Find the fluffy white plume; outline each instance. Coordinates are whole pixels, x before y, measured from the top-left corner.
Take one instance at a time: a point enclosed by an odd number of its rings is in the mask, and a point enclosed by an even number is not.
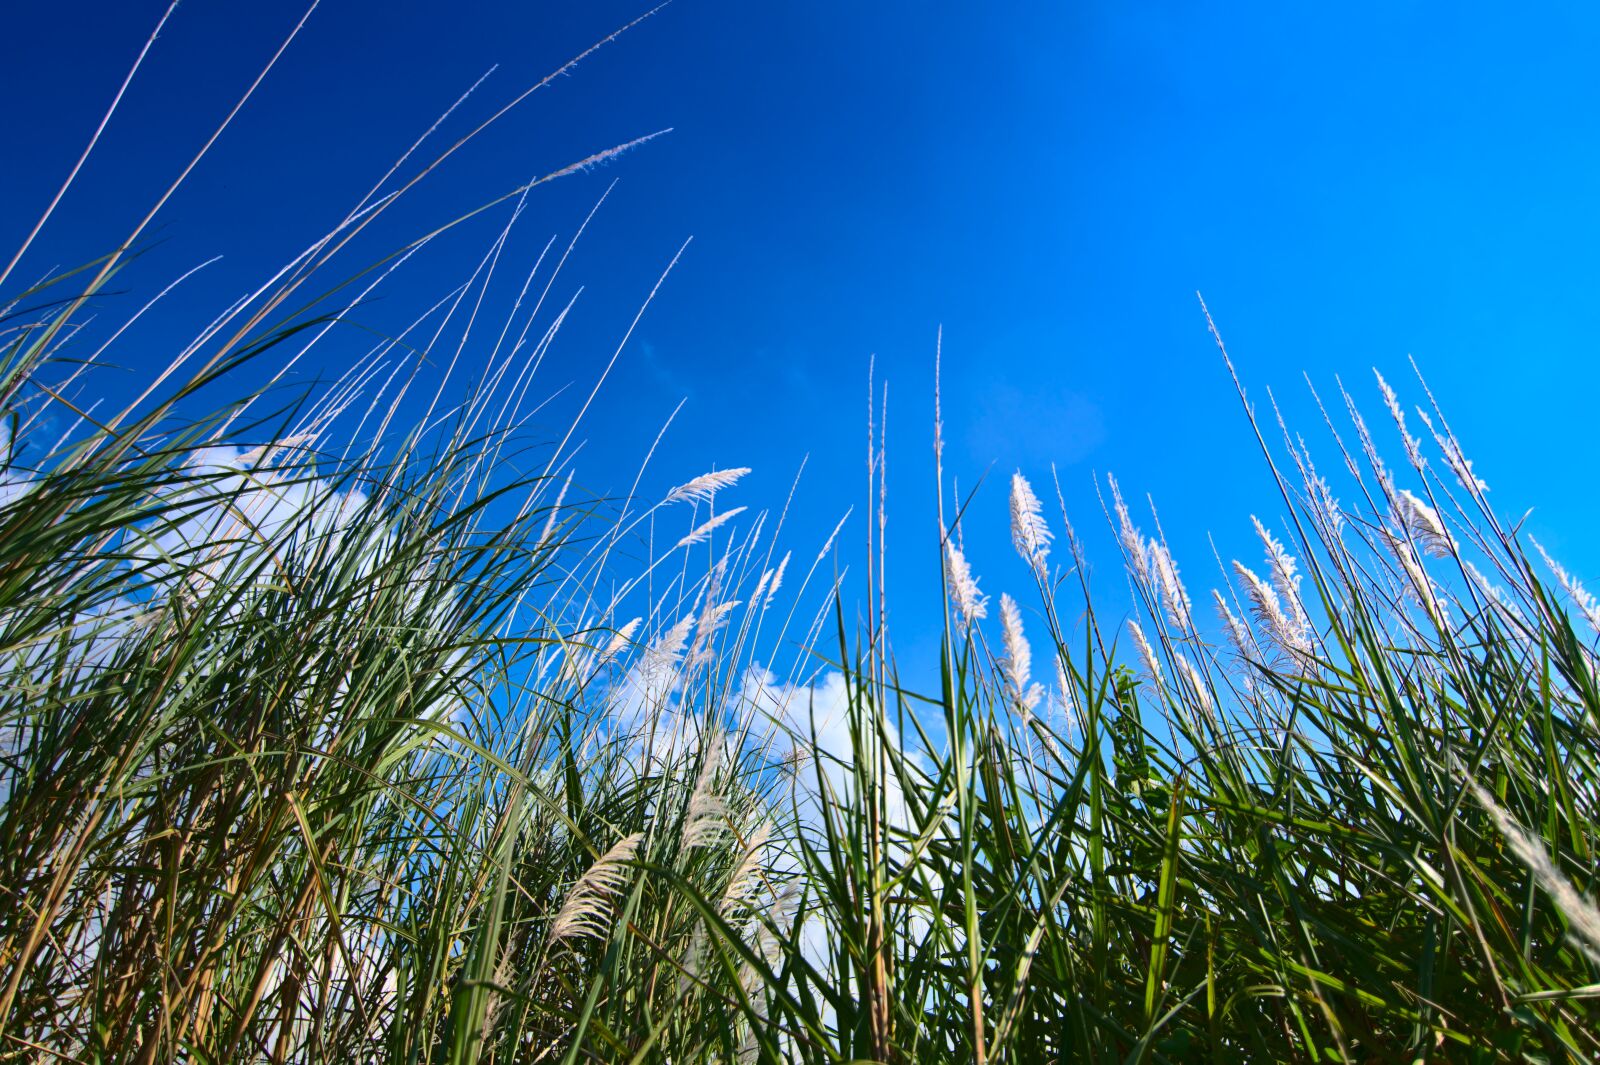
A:
[[[836,525],[825,542],[818,554],[817,559],[819,563],[825,560],[832,549],[838,536],[853,510],[848,510]]]
[[[1191,601],[1179,577],[1177,566],[1166,545],[1150,540],[1147,549],[1147,554],[1163,604],[1174,627],[1184,634],[1192,634],[1194,630]]]
[[[609,904],[627,878],[627,867],[643,838],[643,833],[635,833],[622,839],[595,862],[572,887],[550,928],[549,941],[555,943],[566,939],[585,937],[604,939],[609,928]]]
[[[1489,492],[1489,487],[1486,482],[1476,475],[1472,469],[1473,463],[1467,459],[1456,438],[1448,432],[1441,432],[1435,428],[1429,415],[1418,407],[1417,414],[1433,436],[1445,460],[1446,464],[1463,488],[1470,491]]]
[[[1408,460],[1419,472],[1425,467],[1425,460],[1421,454],[1419,442],[1407,429],[1404,413],[1399,404],[1396,394],[1378,371],[1374,367],[1374,373],[1376,377],[1386,405],[1402,436]]]
[[[1295,631],[1294,644],[1304,643],[1309,649],[1310,622],[1304,609],[1299,591],[1301,578],[1298,574],[1296,560],[1253,514],[1250,519],[1264,547],[1273,586],[1288,620],[1293,626]]]
[[[683,501],[710,502],[719,491],[733,486],[744,476],[751,472],[751,468],[733,468],[731,469],[707,473],[673,489],[666,497],[665,502],[670,503]]]
[[[615,659],[618,654],[630,644],[633,636],[640,626],[642,619],[638,617],[634,617],[616,631],[601,653],[596,663],[597,667],[602,666]]]
[[[1142,579],[1149,571],[1149,565],[1142,536],[1133,524],[1119,487],[1114,477],[1107,475],[1113,499],[1114,511],[1118,520],[1120,541],[1128,557],[1130,566],[1136,575]]]
[[[624,681],[620,692],[623,704],[621,717],[627,718],[644,709],[661,705],[676,684],[678,667],[696,620],[695,616],[691,614],[685,616],[646,647]]]
[[[1523,618],[1522,612],[1509,597],[1501,586],[1492,582],[1470,561],[1464,560],[1464,566],[1470,578],[1483,594],[1504,613],[1511,618],[1521,622]]]
[[[751,595],[752,607],[763,606],[762,599],[773,576],[774,571],[769,569],[762,572]]]
[[[731,915],[750,892],[762,870],[764,862],[768,857],[766,851],[773,827],[772,821],[762,821],[744,842],[744,855],[731,874],[719,905],[719,913],[725,918]]]
[[[1048,580],[1047,559],[1052,535],[1042,516],[1042,508],[1028,481],[1018,471],[1012,476],[1010,503],[1012,540],[1017,551],[1040,581]]]
[[[1008,594],[1002,593],[1000,603],[1003,648],[1005,653],[1002,665],[1013,699],[1025,710],[1031,711],[1040,699],[1041,691],[1037,685],[1031,685],[1031,648],[1024,635],[1020,611],[1016,603]]]
[[[559,491],[556,499],[550,509],[545,523],[535,549],[537,551],[544,549],[552,539],[557,521],[561,513],[564,502],[571,485],[573,476],[570,471]]]
[[[1345,524],[1343,513],[1327,482],[1321,477],[1313,474],[1308,481],[1311,492],[1311,501],[1313,510],[1320,518],[1328,533],[1335,538],[1339,536]]]
[[[1446,558],[1451,556],[1453,543],[1437,512],[1412,492],[1401,489],[1395,497],[1395,510],[1397,519],[1421,552],[1436,558]]]
[[[699,526],[677,543],[676,548],[683,548],[699,544],[708,539],[715,530],[745,511],[746,507],[737,507],[716,516]]]
[[[1512,818],[1476,780],[1468,778],[1466,784],[1504,837],[1512,852],[1529,871],[1534,880],[1551,899],[1570,925],[1572,937],[1593,963],[1600,964],[1600,908],[1583,895],[1555,865],[1545,847]]]
[[[946,540],[947,577],[950,593],[961,621],[967,625],[987,616],[987,597],[982,594],[964,556],[953,540]]]
[[[685,814],[680,846],[687,849],[714,844],[726,834],[728,812],[725,802],[714,790],[715,778],[720,767],[723,744],[713,734],[706,743],[703,765],[690,796]]]
[[[1257,622],[1268,639],[1279,651],[1294,656],[1310,654],[1309,641],[1303,631],[1285,612],[1274,587],[1241,563],[1235,560],[1234,568],[1244,585],[1245,597]]]
[[[1181,653],[1174,657],[1178,673],[1182,675],[1194,697],[1202,710],[1208,713],[1212,710],[1213,704],[1207,684],[1197,669]]]
[[[772,579],[766,590],[766,598],[762,605],[763,609],[771,606],[777,593],[782,586],[787,566],[790,560],[790,553],[787,551],[773,573]],[[760,599],[759,593],[752,599],[752,603]]]
[[[1224,627],[1224,631],[1235,654],[1242,658],[1248,659],[1251,655],[1251,637],[1247,628],[1240,618],[1235,615],[1220,591],[1213,589],[1212,593],[1218,616]]]
[[[1076,692],[1068,676],[1061,657],[1057,655],[1054,659],[1054,665],[1056,685],[1055,698],[1055,706],[1058,713],[1066,715],[1064,723],[1070,728],[1076,725],[1081,714]]]
[[[1560,564],[1551,557],[1539,543],[1530,536],[1530,540],[1566,594],[1578,608],[1591,628],[1595,632],[1600,633],[1600,603]]]
[[[1126,625],[1133,639],[1143,668],[1146,674],[1159,687],[1164,687],[1164,678],[1160,662],[1137,620],[1130,619]]]

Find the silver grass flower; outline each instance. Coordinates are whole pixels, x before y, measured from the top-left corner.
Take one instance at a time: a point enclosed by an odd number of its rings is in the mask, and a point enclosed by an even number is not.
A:
[[[676,548],[683,548],[696,545],[708,539],[714,531],[747,509],[741,506],[722,513],[716,516],[699,526],[677,543]]]
[[[572,482],[573,475],[569,472],[550,510],[535,548],[536,552],[544,549],[549,543],[552,538],[557,520],[562,512],[563,504]]]
[[[1127,626],[1135,644],[1141,663],[1146,674],[1159,688],[1164,688],[1164,678],[1160,663],[1151,645],[1137,621],[1130,619]]]
[[[1408,597],[1418,599],[1433,617],[1442,622],[1447,618],[1446,607],[1436,591],[1437,586],[1421,565],[1419,553],[1421,543],[1413,547],[1413,540],[1384,528],[1379,530],[1380,537],[1403,570],[1409,587],[1407,591]]]
[[[1435,510],[1409,490],[1402,489],[1396,494],[1394,507],[1399,523],[1423,553],[1436,558],[1448,558],[1452,553],[1453,541]]]
[[[597,665],[604,665],[613,660],[631,641],[643,620],[639,617],[634,617],[615,632],[613,636],[601,653]]]
[[[1139,579],[1144,580],[1149,572],[1149,565],[1142,536],[1131,520],[1127,507],[1115,478],[1108,474],[1108,480],[1113,497],[1114,511],[1117,517],[1119,526],[1119,539],[1128,558],[1130,566]]]
[[[1310,654],[1310,644],[1303,631],[1285,612],[1274,587],[1241,563],[1235,560],[1234,568],[1244,585],[1245,597],[1258,624],[1268,639],[1279,651],[1292,657]]]
[[[685,616],[648,646],[641,657],[638,668],[638,683],[646,697],[658,697],[666,692],[673,673],[677,668],[696,620],[693,614]]]
[[[1483,594],[1504,613],[1511,618],[1520,622],[1523,620],[1522,612],[1506,593],[1501,586],[1492,582],[1470,561],[1464,561],[1465,568],[1470,578]]]
[[[1178,673],[1182,675],[1203,712],[1210,713],[1214,708],[1207,684],[1197,669],[1181,653],[1174,657]]]
[[[1058,654],[1053,661],[1056,684],[1057,703],[1061,709],[1071,711],[1076,709],[1076,698],[1061,658]]]
[[[1187,636],[1194,633],[1191,601],[1181,581],[1176,564],[1167,546],[1152,539],[1148,544],[1147,553],[1162,602],[1174,627]]]
[[[643,839],[643,832],[626,836],[603,855],[580,877],[568,894],[550,927],[549,940],[552,944],[574,938],[604,938],[609,930],[609,904],[628,877],[627,865],[632,859]]]
[[[727,831],[728,810],[725,801],[714,792],[715,778],[721,763],[722,744],[715,734],[707,737],[705,759],[687,804],[680,844],[685,850],[710,845],[720,840]]]
[[[1534,880],[1550,898],[1570,926],[1572,938],[1593,963],[1600,964],[1600,908],[1579,892],[1570,879],[1558,870],[1545,847],[1522,827],[1475,779],[1467,778],[1465,783],[1504,837],[1513,854],[1528,869]]]
[[[1307,482],[1310,492],[1312,508],[1331,537],[1337,539],[1342,531],[1345,523],[1343,513],[1326,480],[1312,472]]]
[[[763,605],[762,600],[768,585],[773,577],[774,571],[769,569],[762,572],[751,595],[752,608]]]
[[[766,590],[766,598],[762,605],[763,609],[770,607],[783,582],[786,570],[790,560],[790,553],[786,552],[773,574],[772,579]],[[752,603],[759,601],[761,597],[759,593],[752,598]]]
[[[1273,586],[1284,607],[1287,616],[1296,630],[1296,643],[1304,642],[1309,648],[1309,619],[1304,609],[1299,592],[1300,579],[1295,558],[1287,552],[1282,543],[1275,538],[1253,514],[1251,520],[1264,547]]]
[[[1489,486],[1484,480],[1476,475],[1472,469],[1473,463],[1468,460],[1454,435],[1447,432],[1442,433],[1435,428],[1429,415],[1419,407],[1417,414],[1433,436],[1443,456],[1447,466],[1463,488],[1469,491],[1489,492]]]
[[[1026,711],[1030,711],[1040,698],[1040,690],[1037,685],[1031,685],[1031,648],[1024,636],[1020,611],[1016,603],[1008,594],[1002,593],[1000,603],[1003,648],[1005,653],[1002,665],[1014,701]]]
[[[1235,615],[1220,591],[1213,589],[1212,593],[1218,616],[1224,627],[1225,633],[1236,655],[1242,658],[1249,658],[1251,654],[1250,647],[1252,640],[1248,630],[1242,620]]]
[[[844,525],[853,511],[852,507],[840,520],[833,529],[817,556],[817,562],[821,562],[826,559],[832,548]]]
[[[743,603],[739,600],[729,600],[714,604],[708,602],[696,625],[695,638],[687,659],[691,669],[716,660],[716,653],[711,643],[715,634],[726,626],[728,617],[732,611]]]
[[[1539,543],[1530,536],[1529,538],[1565,593],[1579,609],[1592,630],[1600,634],[1600,603],[1560,564],[1551,557]]]
[[[719,905],[719,912],[726,918],[740,905],[749,894],[757,879],[762,867],[762,859],[773,828],[772,821],[762,821],[745,842],[743,855],[731,874]]]
[[[666,504],[683,501],[710,502],[719,491],[733,486],[744,476],[751,472],[751,468],[734,468],[707,473],[673,489],[665,498]]]
[[[968,625],[987,616],[987,597],[982,594],[963,554],[952,540],[946,540],[947,578],[951,596],[961,621]]]
[[[1375,367],[1374,372],[1386,405],[1401,434],[1408,459],[1416,470],[1420,472],[1425,468],[1425,460],[1421,453],[1419,441],[1408,431],[1404,413],[1399,404],[1396,394]]]
[[[1012,476],[1010,502],[1011,530],[1013,543],[1018,553],[1040,581],[1048,580],[1047,561],[1052,534],[1042,516],[1042,507],[1030,484],[1018,470]]]

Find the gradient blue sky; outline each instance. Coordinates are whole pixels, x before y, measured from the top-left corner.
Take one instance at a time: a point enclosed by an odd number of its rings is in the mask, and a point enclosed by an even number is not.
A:
[[[658,488],[716,466],[753,465],[739,502],[778,506],[803,455],[811,456],[788,535],[799,555],[814,551],[845,506],[863,499],[867,357],[890,383],[891,596],[905,653],[926,662],[933,630],[919,618],[935,592],[930,451],[934,336],[944,326],[947,463],[966,485],[993,469],[966,535],[987,592],[1023,584],[1005,539],[1004,477],[1019,466],[1041,486],[1056,461],[1075,520],[1105,562],[1112,560],[1092,476],[1113,470],[1131,496],[1152,495],[1191,585],[1208,586],[1211,532],[1225,553],[1250,553],[1248,515],[1278,513],[1193,294],[1203,291],[1254,394],[1271,388],[1314,441],[1302,370],[1328,391],[1339,373],[1381,421],[1370,369],[1376,364],[1414,401],[1406,358],[1416,356],[1503,513],[1519,516],[1593,583],[1600,561],[1585,532],[1600,516],[1590,480],[1600,218],[1600,10],[1589,4],[778,3],[678,0],[541,95],[451,165],[387,225],[374,253],[541,172],[648,131],[674,132],[612,164],[539,192],[512,253],[526,263],[552,233],[567,237],[610,182],[618,183],[564,275],[585,291],[544,383],[588,382],[679,243],[695,240],[623,356],[587,428],[582,476],[595,491],[623,490],[658,426],[682,396],[688,401],[655,465]],[[255,101],[165,213],[157,244],[126,280],[135,299],[212,254],[227,257],[179,292],[122,350],[131,374],[165,359],[172,343],[331,225],[433,117],[492,64],[500,65],[467,109],[479,116],[645,8],[642,3],[324,2]],[[87,171],[28,261],[27,277],[104,252],[133,223],[230,105],[302,10],[300,4],[189,1],[180,8]],[[7,257],[69,166],[166,0],[18,1],[0,38],[0,247]],[[435,249],[368,310],[385,327],[464,279],[498,222],[486,222]]]

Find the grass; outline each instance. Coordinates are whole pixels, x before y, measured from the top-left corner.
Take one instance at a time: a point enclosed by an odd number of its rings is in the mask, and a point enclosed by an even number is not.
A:
[[[532,371],[564,315],[530,294],[486,352],[468,346],[459,308],[495,283],[494,264],[532,186],[503,199],[509,218],[478,275],[325,386],[233,393],[243,365],[285,365],[344,321],[367,288],[319,283],[346,237],[394,202],[381,184],[323,241],[201,334],[140,397],[107,415],[84,320],[144,228],[91,268],[13,294],[0,321],[0,796],[0,1057],[6,1060],[493,1062],[1585,1061],[1600,1055],[1597,609],[1568,574],[1498,516],[1421,381],[1425,446],[1380,378],[1402,461],[1392,466],[1342,387],[1319,454],[1243,403],[1280,493],[1260,502],[1262,556],[1222,572],[1211,604],[1192,600],[1161,534],[1146,537],[1112,481],[1105,515],[1135,607],[1130,619],[1094,588],[1084,539],[1017,474],[1009,498],[1015,544],[1034,580],[1028,597],[986,600],[959,537],[973,498],[941,498],[927,577],[946,588],[939,675],[901,678],[881,612],[882,543],[868,552],[860,624],[847,623],[836,552],[782,552],[783,518],[728,509],[743,470],[694,477],[659,501],[580,499],[569,442],[538,447],[526,430]],[[447,407],[406,396],[423,358],[480,368]],[[783,676],[767,668],[786,645],[803,649]]]

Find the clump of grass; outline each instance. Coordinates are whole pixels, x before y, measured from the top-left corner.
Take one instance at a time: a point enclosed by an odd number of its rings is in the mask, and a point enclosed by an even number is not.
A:
[[[949,531],[941,543],[949,605],[942,684],[919,697],[886,660],[849,659],[850,780],[804,834],[813,936],[795,943],[776,1015],[832,1028],[826,1047],[797,1037],[786,1049],[794,1060],[993,1061],[1251,1061],[1591,1060],[1600,1050],[1600,974],[1594,949],[1600,704],[1596,704],[1596,635],[1580,585],[1499,520],[1432,398],[1418,416],[1434,430],[1435,458],[1409,433],[1394,394],[1380,379],[1408,460],[1391,468],[1349,396],[1340,391],[1358,446],[1347,450],[1331,416],[1326,426],[1353,505],[1340,505],[1305,444],[1285,430],[1278,450],[1244,405],[1279,490],[1273,523],[1251,518],[1263,557],[1218,568],[1217,623],[1200,620],[1164,537],[1146,537],[1113,479],[1108,522],[1121,551],[1136,615],[1107,624],[1068,515],[1060,514],[1068,564],[1045,565],[1050,534],[1031,484],[1019,473],[1011,479],[1012,539],[1033,583],[1031,612],[1002,592],[998,640],[988,642],[971,567]],[[1028,693],[1034,654],[1024,629],[1041,633],[1057,679],[1053,691]]]
[[[474,350],[454,308],[485,293],[532,186],[513,189],[484,267],[462,288],[326,386],[218,401],[238,367],[338,333],[354,305],[336,287],[291,315],[350,234],[390,205],[396,168],[328,236],[204,331],[132,401],[103,413],[82,317],[139,236],[90,269],[17,293],[0,321],[0,1058],[123,1061],[1318,1061],[1593,1060],[1599,1031],[1596,610],[1582,583],[1501,519],[1432,398],[1414,413],[1432,445],[1412,433],[1397,391],[1377,380],[1406,461],[1391,467],[1350,395],[1325,416],[1332,481],[1300,438],[1247,417],[1278,490],[1250,519],[1260,556],[1221,564],[1209,598],[1187,589],[1196,571],[1108,480],[1107,545],[1119,548],[1135,615],[1109,617],[1065,508],[1053,518],[1021,470],[1008,483],[1010,531],[1032,588],[999,590],[993,616],[960,536],[975,500],[955,499],[928,538],[946,600],[939,676],[902,679],[890,649],[882,584],[885,454],[873,451],[863,622],[847,625],[832,535],[796,581],[777,520],[726,504],[748,469],[710,470],[653,501],[584,499],[569,442],[535,451],[524,423],[535,368],[568,313],[521,299],[460,398],[407,399],[421,361],[470,366]],[[799,648],[785,676],[770,670],[782,647]]]

